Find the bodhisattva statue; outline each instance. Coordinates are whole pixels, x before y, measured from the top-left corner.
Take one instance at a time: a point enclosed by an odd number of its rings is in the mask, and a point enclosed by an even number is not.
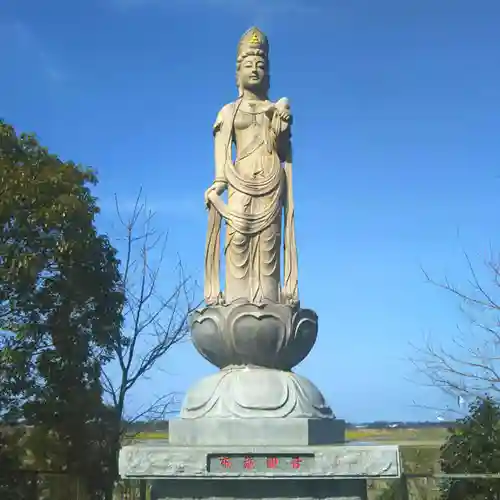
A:
[[[270,303],[298,304],[297,273],[297,255],[294,230],[294,209],[292,185],[291,115],[288,100],[284,98],[275,103],[269,100],[268,94],[270,86],[269,65],[269,46],[266,37],[258,29],[250,29],[242,38],[238,46],[236,76],[239,97],[236,101],[226,105],[219,112],[213,129],[215,146],[215,180],[204,196],[209,212],[209,223],[205,261],[205,300],[207,304],[229,304],[239,300],[255,304]],[[219,281],[220,239],[222,220],[227,224],[224,249],[225,263],[225,289],[222,293]],[[280,258],[282,242],[284,246],[284,274],[283,287],[280,282],[281,269]],[[226,189],[228,193],[227,206],[220,197]],[[231,158],[234,143],[235,159]]]
[[[191,314],[190,323],[193,343],[202,355],[221,370],[217,373],[200,381],[187,393],[180,415],[184,419],[213,418],[297,417],[332,418],[332,413],[320,393],[308,380],[293,373],[291,369],[307,356],[315,342],[317,334],[317,316],[312,310],[300,308],[298,297],[297,274],[297,254],[294,229],[294,208],[292,186],[291,112],[287,99],[269,101],[269,45],[265,35],[255,27],[244,34],[238,46],[236,75],[239,95],[236,101],[226,105],[219,112],[213,129],[215,146],[215,180],[205,194],[205,204],[210,212],[205,257],[205,307]],[[224,251],[226,277],[224,291],[220,287],[221,230],[224,222],[226,229]],[[281,248],[283,244],[283,283],[281,283]],[[227,190],[227,204],[220,196]]]

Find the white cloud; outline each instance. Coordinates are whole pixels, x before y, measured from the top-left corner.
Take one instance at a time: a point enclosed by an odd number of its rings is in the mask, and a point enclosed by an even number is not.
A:
[[[55,58],[35,35],[28,25],[19,21],[13,21],[9,22],[0,22],[0,31],[5,40],[9,41],[9,50],[3,52],[0,56],[0,60],[4,60],[19,62],[25,61],[30,65],[50,83],[60,83],[66,80],[66,74],[55,60]]]

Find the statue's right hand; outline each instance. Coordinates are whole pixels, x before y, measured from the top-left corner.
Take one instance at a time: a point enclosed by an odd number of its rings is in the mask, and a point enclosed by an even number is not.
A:
[[[215,181],[212,186],[213,190],[215,191],[217,195],[221,195],[227,188],[227,183],[222,181]]]
[[[218,195],[222,194],[226,189],[228,185],[224,182],[220,181],[215,181],[205,192],[204,198],[205,202],[205,206],[208,208],[210,204],[210,201],[209,196],[211,192],[215,192]]]

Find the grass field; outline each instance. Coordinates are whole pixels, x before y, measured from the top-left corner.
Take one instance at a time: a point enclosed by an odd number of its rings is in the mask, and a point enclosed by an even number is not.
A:
[[[417,444],[422,445],[435,446],[439,447],[445,439],[447,429],[434,427],[423,428],[391,428],[383,429],[361,428],[349,428],[346,433],[346,437],[348,441],[384,442],[394,444],[409,445],[413,445]],[[142,440],[157,439],[168,439],[168,433],[164,432],[140,432],[136,434],[128,437]]]

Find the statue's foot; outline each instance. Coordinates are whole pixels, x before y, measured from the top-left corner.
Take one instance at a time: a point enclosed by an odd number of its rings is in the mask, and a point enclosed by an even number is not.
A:
[[[309,380],[292,372],[251,366],[229,367],[196,383],[186,394],[181,411],[181,419],[195,419],[204,417],[217,418],[335,418],[332,410],[328,407],[322,394]]]

